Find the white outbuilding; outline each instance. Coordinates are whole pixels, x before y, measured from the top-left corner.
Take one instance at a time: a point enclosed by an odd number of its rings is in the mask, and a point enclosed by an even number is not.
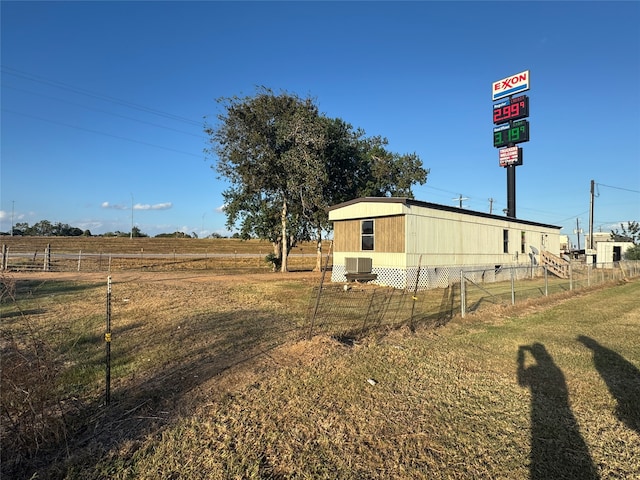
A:
[[[618,262],[624,259],[625,252],[635,245],[631,242],[601,241],[596,243],[596,263],[599,268],[610,268],[614,262]]]

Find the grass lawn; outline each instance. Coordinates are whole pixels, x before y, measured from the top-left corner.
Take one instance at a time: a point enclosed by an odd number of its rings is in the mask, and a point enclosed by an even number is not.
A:
[[[23,311],[33,312],[32,327],[46,311],[71,331],[84,318],[83,336],[75,330],[72,352],[83,352],[86,366],[93,366],[93,390],[82,387],[77,394],[96,397],[79,411],[85,427],[69,420],[69,438],[58,440],[58,448],[36,451],[47,463],[32,462],[41,478],[96,479],[137,479],[324,478],[328,479],[573,478],[640,478],[640,280],[563,295],[542,302],[481,310],[436,329],[394,330],[347,346],[325,335],[303,340],[301,321],[313,280],[299,281],[294,275],[220,280],[147,281],[144,276],[113,285],[120,332],[113,345],[115,366],[114,405],[99,406],[100,349],[99,310],[78,312],[88,295],[98,302],[104,286],[73,289],[63,301],[49,290],[34,303],[22,304]],[[14,317],[14,334],[25,317]],[[245,351],[241,363],[233,355]],[[76,322],[65,323],[63,312]],[[62,368],[67,375],[79,368]],[[5,338],[9,328],[3,319]]]

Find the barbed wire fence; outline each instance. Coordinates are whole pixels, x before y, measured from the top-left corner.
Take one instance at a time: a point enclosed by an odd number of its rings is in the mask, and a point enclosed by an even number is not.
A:
[[[167,385],[179,385],[187,391],[198,388],[199,382],[234,366],[266,353],[272,348],[306,336],[327,335],[347,343],[394,329],[434,328],[448,323],[453,317],[474,312],[491,305],[506,306],[545,296],[638,278],[640,274],[640,261],[590,265],[572,262],[568,278],[556,277],[540,266],[504,266],[500,268],[456,267],[423,268],[418,270],[408,289],[400,289],[368,283],[331,283],[328,277],[331,262],[328,254],[319,284],[304,290],[309,297],[305,320],[303,306],[296,309],[295,318],[287,316],[281,308],[272,312],[258,305],[251,311],[231,303],[229,310],[196,312],[190,298],[212,297],[207,284],[161,286],[152,282],[145,285],[120,284],[115,307],[121,321],[114,346],[114,358],[122,360],[128,356],[124,341],[125,332],[153,324],[154,341],[165,344],[189,345],[187,362],[177,353],[173,363],[144,379],[131,380],[131,385],[114,388],[118,409],[117,421],[138,421],[140,432],[146,415],[141,410],[153,410],[155,401],[167,395]],[[103,385],[105,349],[111,339],[109,325],[104,323],[110,314],[110,285],[92,280],[73,283],[55,281],[22,279],[18,282],[5,272],[0,272],[0,301],[5,302],[0,330],[0,349],[3,361],[0,378],[3,429],[0,435],[3,451],[35,456],[47,445],[66,445],[69,433],[77,430],[80,420],[106,423],[110,411],[102,406],[110,396],[95,385]],[[163,327],[154,323],[157,317],[153,302],[152,294],[160,296],[177,290],[185,315]],[[88,299],[76,307],[68,295],[77,293]],[[47,254],[36,255],[35,264],[44,271]],[[50,264],[49,268],[62,268],[61,264]],[[131,412],[141,413],[132,420]]]

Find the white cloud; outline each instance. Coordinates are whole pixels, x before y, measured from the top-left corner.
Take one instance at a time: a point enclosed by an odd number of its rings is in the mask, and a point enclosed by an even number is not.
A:
[[[218,213],[224,213],[224,212],[226,208],[226,204],[224,204],[219,207],[218,207],[214,210]]]
[[[122,210],[126,210],[130,208],[129,206],[125,205],[114,204],[110,204],[110,203],[106,201],[101,204],[102,209],[103,208],[110,209]]]
[[[146,204],[137,204],[133,206],[134,210],[164,210],[171,209],[172,207],[172,202],[163,202],[165,203],[152,204],[154,205]]]
[[[166,210],[172,208],[172,202],[163,202],[165,203],[152,204],[154,205],[146,204],[137,204],[133,205],[133,210]],[[102,209],[103,208],[121,210],[128,210],[132,207],[128,205],[116,204],[111,204],[106,201],[101,204]]]

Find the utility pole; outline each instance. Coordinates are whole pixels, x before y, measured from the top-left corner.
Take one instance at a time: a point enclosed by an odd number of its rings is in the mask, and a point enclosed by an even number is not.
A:
[[[459,202],[459,208],[463,208],[463,203],[462,205],[463,200],[468,200],[468,198],[467,197],[463,197],[461,193],[458,198],[453,198],[453,200],[458,200]]]
[[[590,185],[590,206],[589,229],[589,248],[592,249],[594,248],[593,233],[594,205],[594,180],[591,180]]]
[[[11,224],[11,229],[10,236],[13,236],[14,234],[14,214],[15,200],[12,200],[12,205]]]
[[[582,231],[579,227],[579,220],[577,217],[576,222],[576,228],[574,231],[575,234],[577,234],[577,249],[580,250],[580,235],[582,232]]]
[[[492,207],[494,200],[493,198],[489,198],[488,201],[489,199],[490,207],[490,212],[488,213],[492,214]]]

